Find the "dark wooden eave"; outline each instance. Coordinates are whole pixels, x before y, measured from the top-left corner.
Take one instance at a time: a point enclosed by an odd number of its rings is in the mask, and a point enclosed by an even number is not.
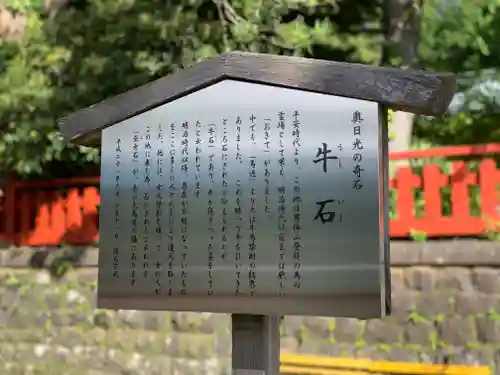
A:
[[[229,52],[196,64],[190,67],[76,112],[60,120],[60,128],[65,138],[76,143],[86,145],[98,145],[100,141],[100,132],[105,128],[222,80],[229,79],[295,89],[377,102],[392,108],[424,115],[439,116],[445,112],[454,94],[456,85],[455,76],[449,73],[433,73],[422,71],[391,68],[276,55],[235,52]]]

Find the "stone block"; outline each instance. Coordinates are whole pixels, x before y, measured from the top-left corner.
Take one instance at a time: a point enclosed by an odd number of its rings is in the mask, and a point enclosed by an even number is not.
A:
[[[305,330],[305,322],[304,324],[305,316],[285,316],[281,323],[281,334],[285,337],[289,336],[297,338],[300,337],[302,331]]]
[[[232,374],[232,364],[231,357],[225,357],[221,358],[218,358],[218,367],[217,365],[218,370],[215,375],[221,375]]]
[[[428,292],[420,294],[416,297],[415,310],[421,315],[427,317],[433,317],[438,314],[443,314],[448,315],[453,313],[454,307],[454,302],[450,295],[446,293],[442,292]]]
[[[373,345],[375,346],[367,346],[362,348],[358,348],[356,352],[356,357],[358,358],[369,359],[374,360],[387,361],[389,357],[390,348],[389,347],[385,347],[383,348],[379,346]]]
[[[219,361],[215,358],[208,359],[204,360],[197,360],[181,358],[174,358],[172,361],[172,372],[169,374],[176,375],[197,375],[201,374],[212,375],[217,375],[221,374],[219,366],[220,366]]]
[[[459,356],[453,358],[453,363],[474,366],[490,366],[494,361],[495,357],[495,353],[493,347],[479,347],[481,348],[467,349],[461,352]]]
[[[67,363],[61,362],[54,358],[44,358],[40,360],[33,363],[29,366],[31,370],[31,374],[38,374],[43,375],[56,374],[80,375],[84,375],[88,372],[88,368],[84,368]],[[110,374],[118,374],[118,372],[111,372],[109,368],[103,368],[102,370]],[[28,372],[24,373],[27,374]]]
[[[329,340],[333,335],[334,328],[336,323],[334,318],[318,317],[312,317],[308,316],[303,318],[303,323],[308,335],[313,338],[319,340]]]
[[[354,358],[356,357],[357,349],[354,345],[344,344],[339,343],[341,344],[335,344],[334,348],[335,350],[335,357],[344,358]]]
[[[14,345],[7,343],[2,343],[0,346],[0,363],[5,362],[15,362],[29,364],[44,361],[59,362],[67,364],[75,364],[84,359],[83,357],[78,358],[71,348],[59,345],[43,344],[41,343],[33,345],[21,344]],[[94,347],[93,354],[95,360],[99,359],[98,353],[98,349]],[[58,373],[55,369],[53,373]]]
[[[500,320],[495,316],[495,317],[487,315],[476,318],[478,340],[483,343],[496,344],[500,343]]]
[[[63,306],[66,308],[78,308],[84,306],[91,306],[92,302],[92,297],[89,292],[86,288],[69,288],[68,290],[62,293],[63,301]]]
[[[172,312],[172,326],[175,331],[182,332],[188,332],[211,333],[230,329],[230,322],[229,315],[225,314],[202,313],[182,312]]]
[[[455,295],[455,302],[454,304],[456,313],[462,316],[467,316],[471,315],[484,314],[491,310],[498,311],[500,308],[500,296],[491,295],[475,292],[470,293],[462,293]]]
[[[391,265],[396,266],[402,266],[415,265],[419,264],[419,262],[421,255],[421,247],[419,243],[407,241],[390,241],[390,253]]]
[[[471,279],[471,272],[469,268],[461,267],[442,267],[434,271],[435,277],[435,285],[432,286],[438,291],[449,292],[473,292],[473,287]]]
[[[499,370],[500,370],[500,349],[496,348],[495,349],[494,360],[491,367],[493,371],[490,373],[493,375],[497,375]]]
[[[222,357],[230,355],[231,351],[232,343],[232,337],[229,329],[226,331],[222,331],[214,333],[214,351],[218,357]]]
[[[494,360],[494,349],[491,347],[483,347],[472,348],[456,347],[449,347],[439,350],[439,359],[438,363],[446,363],[454,365],[479,366],[489,366]]]
[[[131,352],[135,350],[136,346],[136,330],[122,329],[123,328],[116,329],[106,330],[103,338],[99,345],[111,350],[114,350],[126,352]],[[93,345],[93,331],[87,331],[84,337],[85,339],[84,345]],[[164,350],[168,345],[158,342],[157,346],[159,350]]]
[[[406,317],[410,312],[414,310],[417,297],[416,293],[409,291],[411,292],[399,292],[392,295],[392,316],[401,316]]]
[[[27,286],[38,282],[39,284],[48,285],[52,282],[49,271],[43,270],[38,271],[28,270],[7,268],[0,268],[0,286],[12,286],[13,284]],[[38,275],[43,276],[38,279]]]
[[[470,240],[464,239],[458,239],[447,241],[428,241],[424,243],[414,243],[420,256],[417,261],[422,265],[457,266],[468,267],[480,265],[491,266],[498,266],[500,257],[500,248],[492,241]]]
[[[476,267],[472,272],[472,280],[474,288],[478,291],[483,293],[492,294],[500,294],[500,268],[496,268]]]
[[[120,328],[135,329],[143,329],[144,325],[145,315],[143,311],[133,310],[118,310],[115,316],[115,320],[116,326]]]
[[[135,373],[144,374],[144,371],[141,371],[149,361],[150,360],[140,353],[132,352],[133,353],[128,353],[127,359],[121,363],[125,364],[124,365],[124,370],[126,371],[121,370],[125,373],[130,373],[134,374]]]
[[[165,346],[166,343],[163,339],[163,334],[147,330],[135,330],[129,333],[128,337],[133,343],[133,351],[138,353],[142,355],[149,356],[159,354],[166,351],[164,349],[172,348],[171,347],[173,340],[167,340],[170,342],[170,346]]]
[[[351,318],[335,318],[335,329],[333,335],[336,342],[345,343],[349,343],[354,344],[357,340],[361,338],[361,334],[365,323],[357,319]]]
[[[0,362],[0,373],[4,375],[24,375],[27,373],[33,373],[33,365],[29,364],[23,364],[15,362]],[[42,374],[40,375],[44,375],[46,374]]]
[[[37,329],[33,328],[21,329],[17,329],[10,327],[2,327],[0,330],[0,342],[5,342],[10,343],[14,345],[18,343],[32,344],[36,344],[45,341],[47,337],[48,332],[42,327]]]
[[[10,317],[8,317],[6,325],[10,328],[44,327],[48,324],[52,324],[51,319],[52,314],[50,310],[44,311],[36,311],[25,309],[16,310]]]
[[[55,327],[48,330],[44,330],[47,339],[50,337],[50,343],[53,345],[59,345],[66,346],[71,348],[79,345],[90,346],[95,346],[97,347],[105,343],[106,335],[106,331],[102,329],[98,328],[89,329],[87,332],[74,327],[68,326],[66,327]]]
[[[92,316],[92,322],[94,326],[104,329],[110,329],[114,324],[113,318],[113,314],[110,311],[106,310],[94,310]]]
[[[412,349],[405,347],[407,348],[401,347],[391,347],[390,349],[389,347],[387,354],[387,358],[389,361],[402,362],[417,362],[418,360],[418,355],[416,351]]]
[[[440,359],[440,349],[436,350],[430,347],[421,347],[415,350],[415,351],[418,361],[418,362],[431,364],[442,363]]]
[[[319,355],[337,357],[355,357],[356,349],[354,345],[345,344],[339,343],[324,343],[317,341],[306,341],[298,347],[296,353],[302,354]]]
[[[331,346],[335,344],[334,338],[324,338],[312,335],[309,331],[305,330],[297,340],[299,347],[299,351],[302,353],[317,354],[328,355],[329,351],[331,350]]]
[[[369,320],[366,323],[366,324],[363,336],[365,341],[369,344],[394,344],[402,342],[402,328],[395,319],[388,318]]]
[[[299,347],[299,344],[298,339],[292,336],[288,336],[286,337],[281,338],[280,343],[281,352],[290,353],[294,353],[298,351]]]
[[[82,326],[88,327],[92,324],[92,320],[90,317],[88,312],[84,311],[80,311],[76,309],[71,309],[59,309],[52,312],[51,317],[51,321],[53,325],[58,327],[63,326]]]
[[[63,292],[58,288],[51,286],[42,288],[35,287],[31,287],[31,292],[36,300],[40,307],[51,310],[65,308],[65,297]],[[87,300],[85,303],[88,305],[91,303]],[[26,298],[30,298],[27,295]]]
[[[461,317],[459,316],[447,316],[444,320],[437,322],[437,331],[439,340],[450,346],[457,347],[467,346],[467,344],[477,342],[476,330],[473,317]]]
[[[436,331],[433,323],[428,321],[409,321],[403,325],[403,331],[404,342],[407,344],[417,345],[421,345],[425,346],[430,344],[431,335]]]
[[[404,292],[407,290],[407,285],[405,284],[404,275],[404,268],[396,267],[391,267],[391,284],[392,292],[393,294],[397,293]]]
[[[4,342],[0,343],[0,363],[10,362],[14,362],[17,361],[22,353],[22,351],[17,352],[16,348],[17,349],[23,346],[14,345],[7,343],[2,343]]]
[[[158,311],[143,311],[141,315],[142,315],[143,327],[147,330],[166,332],[171,330],[171,323],[172,313],[168,312]]]
[[[96,283],[97,282],[98,268],[96,267],[94,268],[82,268],[77,270],[79,271],[75,272],[71,272],[74,274],[77,281],[80,284],[89,286]]]
[[[11,247],[0,251],[0,266],[5,267],[20,268],[30,266],[32,257],[34,259],[35,252],[32,248],[26,247]]]
[[[213,334],[204,334],[181,332],[176,332],[172,334],[170,346],[167,354],[175,358],[198,359],[203,359],[211,357],[214,355],[215,339]]]
[[[404,279],[405,285],[409,288],[413,290],[420,291],[432,291],[434,287],[436,280],[436,272],[433,268],[429,267],[424,267],[421,266],[417,267],[409,267],[405,268],[404,273]]]

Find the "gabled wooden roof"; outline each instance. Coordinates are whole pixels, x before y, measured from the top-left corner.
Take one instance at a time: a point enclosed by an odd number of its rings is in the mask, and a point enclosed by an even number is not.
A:
[[[397,109],[419,114],[437,116],[445,112],[454,94],[456,84],[454,75],[449,73],[433,73],[422,71],[400,69],[276,55],[235,52],[229,52],[204,61],[185,69],[73,113],[60,121],[60,128],[65,138],[79,144],[95,145],[100,143],[100,133],[103,129],[225,79],[230,79],[326,94],[372,101]]]

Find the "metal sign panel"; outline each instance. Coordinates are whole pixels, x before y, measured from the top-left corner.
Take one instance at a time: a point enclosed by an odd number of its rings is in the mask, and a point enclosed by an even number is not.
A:
[[[383,316],[386,310],[387,234],[382,130],[379,124],[378,103],[263,85],[225,80],[105,129],[102,134],[102,153],[98,306],[102,308],[139,309],[241,313],[376,317]]]

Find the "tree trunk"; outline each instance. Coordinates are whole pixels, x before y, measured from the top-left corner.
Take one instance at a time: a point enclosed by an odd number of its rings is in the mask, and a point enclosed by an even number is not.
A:
[[[16,14],[8,9],[4,6],[2,1],[0,0],[0,40],[11,41],[18,40],[21,36],[27,21],[26,16],[21,14]]]
[[[403,68],[418,68],[418,48],[420,37],[420,30],[423,0],[383,0],[383,24],[385,40],[382,53],[381,65],[390,65],[395,62]],[[395,112],[393,116],[392,130],[394,135],[389,144],[389,152],[402,151],[410,148],[413,126],[415,119],[415,115],[411,113],[401,112]],[[398,167],[402,164],[398,162]],[[393,164],[391,171],[395,166]]]
[[[27,22],[27,16],[24,14],[14,12],[6,7],[4,0],[0,0],[0,41],[16,41],[22,38]],[[69,0],[44,0],[44,12],[48,15],[49,19],[53,19],[56,15],[58,11],[68,4]]]

